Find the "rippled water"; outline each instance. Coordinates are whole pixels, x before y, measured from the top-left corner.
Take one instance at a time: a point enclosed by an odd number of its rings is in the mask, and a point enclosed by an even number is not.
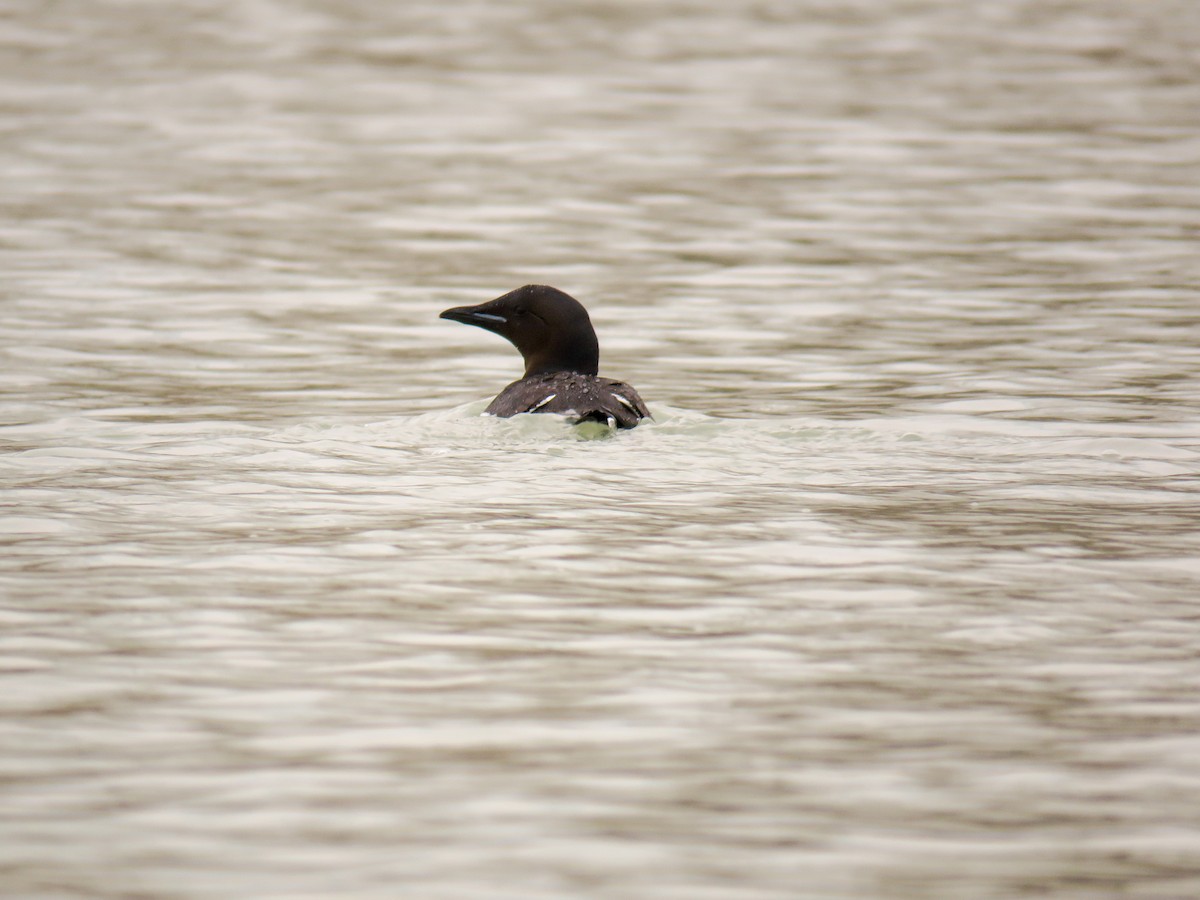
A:
[[[0,455],[0,893],[13,897],[1191,898],[1200,895],[1200,34],[1200,8],[1189,2],[910,2],[483,4],[180,1],[26,5],[0,26],[3,179]],[[600,330],[603,372],[638,386],[657,421],[616,436],[578,433],[549,416],[500,421],[476,416],[520,364],[499,338],[436,319],[446,306],[480,302],[527,281],[554,283],[587,303]]]

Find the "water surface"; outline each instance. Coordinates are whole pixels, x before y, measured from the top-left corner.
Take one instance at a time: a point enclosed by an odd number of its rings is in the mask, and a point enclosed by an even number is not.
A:
[[[27,7],[0,27],[3,140],[0,594],[0,889],[11,897],[1185,898],[1200,895],[1200,417],[1200,228],[1200,12],[1189,2],[995,2],[982,9],[910,2],[480,4],[183,1]],[[532,281],[556,284],[587,303],[600,332],[603,372],[638,386],[656,422],[599,440],[545,416],[499,421],[477,415],[520,363],[498,338],[435,317]]]

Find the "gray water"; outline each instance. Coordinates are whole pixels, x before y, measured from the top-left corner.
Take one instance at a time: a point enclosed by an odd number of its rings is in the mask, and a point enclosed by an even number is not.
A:
[[[1195,898],[1200,887],[1200,7],[1189,0],[998,0],[984,4],[857,2],[368,3],[364,0],[18,3],[1,25],[0,434],[0,894],[11,898]],[[444,307],[481,302],[528,281],[556,284],[588,304],[601,336],[602,372],[637,385],[656,421],[621,435],[580,434],[553,417],[479,418],[484,403],[520,370],[518,355],[496,336],[436,319]]]

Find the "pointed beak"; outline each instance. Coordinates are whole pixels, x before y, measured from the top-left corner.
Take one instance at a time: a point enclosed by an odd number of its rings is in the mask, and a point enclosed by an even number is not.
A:
[[[507,318],[500,315],[480,311],[478,307],[459,307],[449,309],[441,313],[439,318],[446,319],[477,326],[490,330],[494,330],[507,322]]]

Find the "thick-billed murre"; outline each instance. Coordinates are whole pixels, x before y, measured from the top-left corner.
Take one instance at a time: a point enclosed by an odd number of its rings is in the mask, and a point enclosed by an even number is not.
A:
[[[625,383],[598,376],[598,342],[588,314],[578,301],[558,289],[544,285],[526,285],[478,306],[452,308],[441,313],[439,317],[484,328],[506,338],[521,352],[526,366],[523,378],[507,386],[490,404],[483,414],[506,418],[522,413],[552,413],[568,416],[576,422],[593,421],[628,429],[651,415],[635,389]]]

